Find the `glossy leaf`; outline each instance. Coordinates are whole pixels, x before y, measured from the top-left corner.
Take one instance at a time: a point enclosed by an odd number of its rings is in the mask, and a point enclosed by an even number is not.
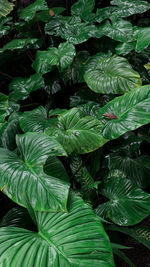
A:
[[[16,141],[20,155],[20,157],[16,154],[5,149],[0,148],[0,187],[6,195],[7,195],[14,201],[21,205],[26,206],[26,199],[28,199],[31,205],[35,210],[56,211],[66,211],[66,204],[68,195],[69,185],[65,182],[61,181],[54,177],[44,174],[43,170],[43,166],[49,156],[62,155],[66,155],[66,153],[60,144],[54,139],[43,134],[33,133],[28,133],[26,134],[17,136]]]
[[[119,19],[116,19],[116,20],[112,22],[112,24],[108,21],[107,21],[103,24],[100,27],[99,25],[99,30],[103,32],[103,34],[117,41],[123,42],[127,42],[128,40],[132,39],[133,32],[133,28],[131,23],[127,21]]]
[[[46,51],[38,51],[34,62],[32,65],[36,72],[44,74],[45,73],[51,71],[52,67],[52,66],[56,65],[60,66],[60,69],[63,70],[69,66],[71,64],[76,53],[75,48],[73,45],[66,42],[67,43],[61,43],[58,48],[58,49],[54,47],[50,48]]]
[[[0,38],[5,35],[8,34],[9,30],[10,30],[10,26],[6,25],[5,24],[12,19],[10,18],[12,17],[8,17],[4,18],[6,17],[1,17],[0,20]]]
[[[95,4],[95,0],[78,0],[73,6],[72,4],[71,11],[72,15],[79,16],[84,19],[84,18],[88,17],[90,13],[91,13],[94,8]]]
[[[123,155],[115,153],[113,153],[108,156],[107,157],[108,162],[108,166],[110,170],[114,169],[118,169],[124,172],[128,178],[132,180],[134,182],[140,187],[144,187],[149,186],[150,182],[148,178],[149,177],[150,167],[150,157],[146,156],[141,156],[137,158],[132,158],[123,154]]]
[[[20,123],[21,129],[25,132],[42,132],[47,128],[56,125],[57,121],[58,121],[57,118],[58,115],[65,112],[67,110],[62,109],[58,109],[50,110],[48,114],[45,108],[41,106],[38,107],[38,108],[31,111],[24,112],[20,117]]]
[[[124,226],[129,226],[134,225],[138,223],[144,219],[145,217],[149,215],[150,211],[149,200],[150,202],[150,195],[139,188],[133,183],[129,180],[124,178],[114,177],[112,177],[104,182],[103,186],[101,186],[101,192],[103,195],[109,199],[109,201],[99,205],[97,209],[96,210],[96,214],[101,216],[104,215],[108,218],[109,218],[116,224]]]
[[[118,44],[115,49],[116,50],[116,54],[118,55],[122,55],[124,56],[128,54],[133,50],[135,50],[136,42],[123,42],[125,43]]]
[[[20,131],[20,129],[18,119],[11,119],[13,120],[4,123],[0,128],[0,146],[1,146],[10,150],[14,150],[16,147],[16,143],[15,139],[16,133],[17,135]]]
[[[141,81],[140,76],[137,72],[133,70],[131,66],[125,58],[116,56],[111,56],[113,57],[103,58],[99,57],[99,60],[95,66],[93,70],[87,71],[84,76],[85,81],[92,91],[103,94],[121,94],[127,92],[128,92],[134,88],[139,86],[141,85]]]
[[[110,139],[114,139],[118,137],[126,132],[137,129],[141,126],[150,122],[149,113],[150,105],[149,107],[150,95],[150,85],[145,85],[147,86],[140,87],[136,89],[131,92],[119,97],[118,97],[111,101],[100,110],[98,117],[100,118],[104,118],[106,113],[107,114],[112,114],[116,116],[116,118],[114,119],[105,120],[103,121],[104,123],[103,134],[106,138]]]
[[[0,230],[0,242],[4,245],[0,247],[0,265],[10,266],[17,265],[24,267],[28,265],[29,267],[33,266],[38,267],[60,266],[61,265],[67,267],[72,266],[91,267],[92,263],[96,267],[100,266],[103,267],[114,267],[114,265],[110,243],[101,223],[99,219],[95,215],[90,207],[84,203],[82,199],[78,197],[71,196],[69,207],[69,213],[54,213],[36,212],[35,215],[37,224],[38,232],[31,232],[31,231],[15,227],[2,227]]]
[[[117,6],[116,10],[112,14],[114,18],[118,17],[127,17],[136,14],[140,14],[150,9],[150,5],[147,1],[135,0],[113,0],[112,2],[111,0],[111,5],[113,5]]]
[[[45,86],[44,85],[44,81],[43,77],[39,74],[34,74],[27,78],[23,78],[19,77],[12,80],[12,81],[9,85],[9,89],[10,95],[9,93],[9,98],[14,100],[15,101],[23,100],[27,98],[33,90],[34,91],[35,91],[41,87]]]
[[[20,19],[27,21],[29,21],[34,18],[35,15],[37,11],[41,11],[48,10],[47,4],[45,0],[37,0],[32,4],[31,4],[25,8],[21,9],[19,13],[20,13]]]
[[[146,27],[142,29],[143,28],[141,28],[137,36],[137,40],[136,49],[137,52],[140,52],[145,49],[150,45],[150,27]]]
[[[115,12],[116,8],[117,7],[108,6],[110,7],[106,7],[97,9],[96,14],[96,21],[100,23],[104,20],[110,18],[114,10]]]
[[[94,118],[89,116],[83,117],[81,112],[76,108],[74,108],[70,110],[63,114],[58,117],[58,123],[57,127],[52,127],[46,130],[46,134],[55,137],[58,142],[64,147],[68,154],[75,152],[81,154],[87,153],[92,151],[100,147],[105,144],[108,140],[104,139],[101,134],[101,129],[102,125],[98,120]]]
[[[31,39],[14,39],[5,45],[4,45],[2,49],[0,49],[0,51],[1,53],[7,50],[11,50],[11,51],[15,50],[22,49],[29,46],[29,47],[35,44],[38,40],[39,39],[33,38]]]
[[[0,123],[4,122],[6,115],[7,117],[8,102],[8,96],[4,95],[5,94],[0,93]]]
[[[2,16],[6,16],[13,10],[14,4],[9,2],[8,0],[0,0],[0,18]]]

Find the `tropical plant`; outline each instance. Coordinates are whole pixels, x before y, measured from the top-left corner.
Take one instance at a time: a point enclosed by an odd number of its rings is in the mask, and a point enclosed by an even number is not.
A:
[[[0,200],[2,208],[0,227],[0,266],[4,267],[27,266],[43,267],[50,266],[112,267],[117,266],[116,255],[123,259],[130,266],[135,266],[125,252],[131,248],[124,243],[120,244],[120,237],[122,233],[130,236],[150,249],[150,227],[144,225],[142,221],[150,215],[150,195],[149,191],[150,159],[149,149],[150,137],[150,34],[150,22],[149,18],[150,2],[137,0],[114,0],[108,5],[103,6],[102,1],[86,0],[75,1],[70,10],[63,7],[50,8],[46,0],[35,0],[25,8],[19,9],[10,2],[0,0],[0,89],[0,187],[1,191]]]

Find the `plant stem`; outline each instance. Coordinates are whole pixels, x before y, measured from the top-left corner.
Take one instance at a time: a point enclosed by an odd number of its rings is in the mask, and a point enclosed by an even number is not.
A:
[[[0,71],[0,74],[10,80],[15,79],[13,77],[7,74]]]
[[[46,49],[46,43],[44,35],[42,31],[38,20],[37,15],[35,15],[36,19],[36,22],[40,33],[45,47]]]

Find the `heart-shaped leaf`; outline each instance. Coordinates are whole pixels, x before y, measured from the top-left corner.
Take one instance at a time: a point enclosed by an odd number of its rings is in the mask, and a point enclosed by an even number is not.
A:
[[[118,137],[126,132],[137,129],[139,127],[150,122],[150,115],[149,117],[150,107],[149,103],[150,99],[150,85],[145,85],[147,86],[140,87],[122,96],[118,97],[111,101],[101,109],[98,115],[98,118],[108,118],[108,114],[110,116],[108,120],[104,120],[103,123],[104,122],[103,134],[106,138],[110,139],[114,139]]]
[[[73,108],[58,117],[58,126],[56,127],[52,127],[46,130],[46,134],[51,135],[49,136],[54,136],[59,143],[64,147],[68,154],[75,152],[81,154],[87,153],[92,151],[104,145],[108,140],[104,139],[101,134],[102,125],[98,120],[94,118],[89,116],[83,117],[82,113],[76,108]]]
[[[14,227],[4,227],[0,228],[0,243],[4,245],[0,247],[0,265],[7,267],[19,265],[23,267],[44,267],[54,266],[56,267],[63,266],[68,267],[73,266],[90,267],[93,265],[96,267],[114,267],[114,265],[111,247],[107,236],[99,219],[95,215],[90,207],[85,204],[81,198],[72,195],[69,204],[69,212],[64,214],[63,212],[55,213],[36,212],[35,216],[37,224],[38,232],[32,232],[25,229]]]
[[[8,150],[1,148],[0,151],[0,187],[3,191],[6,194],[14,201],[21,205],[26,206],[26,199],[28,199],[32,207],[36,210],[55,211],[59,211],[61,210],[66,211],[66,204],[68,195],[69,185],[65,182],[54,177],[46,175],[43,171],[43,166],[49,156],[66,155],[66,153],[62,147],[57,141],[50,137],[44,134],[32,133],[28,133],[26,134],[17,136],[16,141],[20,155],[20,156]]]
[[[94,69],[89,71],[87,70],[84,76],[85,81],[90,88],[92,90],[98,93],[105,94],[121,94],[127,92],[128,92],[134,88],[139,86],[141,85],[141,81],[140,76],[136,71],[134,71],[128,62],[126,58],[115,56],[111,56],[113,57],[103,58],[100,57]]]
[[[146,48],[150,45],[150,27],[147,27],[139,29],[139,31],[137,35],[137,39],[136,50],[138,52],[140,52]]]
[[[139,188],[132,182],[130,180],[123,178],[116,177],[112,177],[112,178],[107,179],[101,187],[101,193],[110,200],[98,206],[96,210],[96,214],[101,216],[105,216],[110,219],[116,224],[124,226],[128,226],[136,224],[143,220],[145,217],[149,215],[150,211],[150,195]]]

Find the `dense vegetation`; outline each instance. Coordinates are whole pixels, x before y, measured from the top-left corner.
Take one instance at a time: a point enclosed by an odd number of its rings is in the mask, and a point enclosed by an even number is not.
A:
[[[125,252],[128,247],[121,243],[122,234],[129,235],[150,249],[150,228],[142,225],[142,221],[150,215],[150,126],[150,28],[148,14],[150,7],[149,1],[131,0],[112,0],[108,6],[96,8],[94,0],[78,0],[67,10],[63,7],[50,8],[45,0],[36,0],[25,7],[20,9],[11,2],[4,0],[0,0],[0,36],[1,40],[0,57],[0,194],[1,210],[0,235],[0,267],[48,267],[52,266],[115,267],[114,255],[118,255],[130,266],[135,266]]]

